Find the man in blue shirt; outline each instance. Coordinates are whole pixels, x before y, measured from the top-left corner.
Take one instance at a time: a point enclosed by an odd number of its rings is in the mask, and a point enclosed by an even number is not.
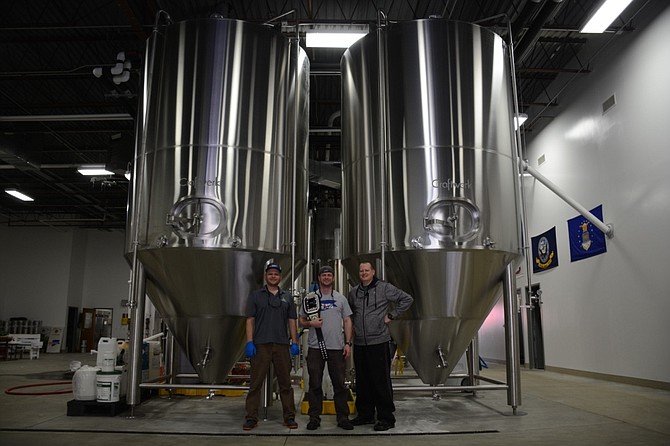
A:
[[[284,424],[291,429],[297,428],[294,395],[290,377],[291,363],[291,355],[299,354],[299,346],[297,342],[297,315],[295,306],[291,295],[278,287],[281,280],[281,266],[272,262],[265,266],[265,287],[251,293],[247,303],[246,340],[245,353],[251,360],[251,372],[250,387],[246,401],[246,419],[243,425],[243,430],[250,430],[257,426],[259,407],[263,383],[272,363],[279,386],[282,405]],[[289,348],[289,333],[291,342]]]

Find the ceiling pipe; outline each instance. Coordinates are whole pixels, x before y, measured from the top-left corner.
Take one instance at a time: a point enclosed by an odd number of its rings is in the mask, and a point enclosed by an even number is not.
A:
[[[529,56],[532,51],[535,44],[539,38],[541,32],[544,25],[552,20],[563,4],[563,0],[547,0],[544,4],[517,46],[516,47],[514,52],[516,62],[520,64]]]
[[[513,38],[513,42],[517,42],[520,40],[522,32],[526,27],[528,23],[535,14],[541,4],[542,0],[528,0],[524,5],[519,15],[514,21],[512,25],[511,33]]]
[[[78,114],[38,115],[34,115],[0,116],[0,122],[45,122],[66,121],[70,122],[79,121],[117,121],[132,120],[134,119],[129,113],[113,113],[109,114]]]

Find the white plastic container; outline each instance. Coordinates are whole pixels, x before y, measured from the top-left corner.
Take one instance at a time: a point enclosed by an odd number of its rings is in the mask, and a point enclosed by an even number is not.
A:
[[[119,401],[121,386],[121,380],[122,372],[114,370],[110,372],[100,371],[96,373],[96,398],[97,402],[105,403],[108,402],[117,402]]]
[[[99,369],[96,367],[92,367],[85,365],[78,368],[73,375],[72,385],[74,397],[75,400],[81,400],[85,401],[90,400],[96,400],[97,396],[96,380]]]
[[[127,389],[128,373],[127,366],[123,365],[124,366],[117,366],[116,365],[115,370],[121,373],[121,375],[120,398],[122,399],[126,397]]]
[[[98,341],[97,358],[96,365],[104,372],[112,372],[115,370],[117,354],[118,354],[118,347],[116,338],[109,338],[103,337]]]

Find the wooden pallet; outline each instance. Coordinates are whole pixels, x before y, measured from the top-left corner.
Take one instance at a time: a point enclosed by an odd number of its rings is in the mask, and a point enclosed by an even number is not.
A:
[[[88,401],[76,400],[70,400],[67,404],[67,416],[115,416],[127,409],[128,408],[124,397],[117,402],[98,402],[95,400]]]

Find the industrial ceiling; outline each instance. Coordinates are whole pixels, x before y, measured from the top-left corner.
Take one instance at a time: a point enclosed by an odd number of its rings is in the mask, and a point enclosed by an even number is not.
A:
[[[0,21],[0,225],[15,226],[70,227],[116,230],[125,228],[129,184],[124,175],[133,159],[138,96],[142,94],[140,79],[145,43],[154,25],[158,11],[166,11],[174,22],[214,15],[260,23],[282,16],[274,22],[289,30],[298,23],[350,23],[376,25],[379,9],[391,22],[440,16],[454,20],[473,22],[492,29],[509,41],[510,33],[513,38],[520,111],[530,115],[524,132],[538,132],[551,118],[562,98],[548,88],[560,75],[569,80],[589,74],[594,69],[585,48],[602,45],[636,30],[635,16],[654,0],[635,0],[603,35],[580,34],[579,30],[601,0],[287,0],[283,1],[215,0],[3,0]],[[321,169],[339,169],[340,90],[339,63],[343,49],[311,49],[306,49],[311,62],[310,125],[310,160]],[[311,206],[336,206],[340,192],[315,171],[310,187]],[[105,164],[115,172],[112,176],[85,177],[76,172],[77,165]],[[33,196],[34,202],[21,202],[3,191],[12,187]],[[121,52],[127,74],[111,74]]]

